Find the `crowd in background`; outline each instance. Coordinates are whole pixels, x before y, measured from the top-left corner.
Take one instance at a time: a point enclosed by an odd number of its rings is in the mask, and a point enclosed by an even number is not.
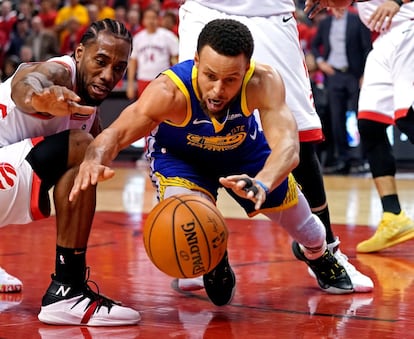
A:
[[[158,44],[164,38],[170,64],[177,62],[178,50],[178,10],[182,0],[26,0],[0,0],[0,80],[5,81],[16,69],[21,62],[42,61],[58,55],[71,54],[88,26],[92,22],[106,17],[115,19],[124,23],[134,37],[147,28],[143,19],[148,8],[158,16],[157,26],[172,32],[177,40],[177,44],[169,37],[157,38]],[[321,27],[320,23],[325,21],[332,15],[325,11],[310,20],[303,11],[304,3],[298,0],[295,16],[298,24],[299,38],[305,57],[314,93],[315,103],[323,125],[326,141],[318,146],[319,157],[326,173],[348,174],[352,172],[368,172],[366,162],[358,148],[358,135],[350,129],[349,113],[357,112],[355,93],[342,93],[344,97],[342,104],[330,97],[329,79],[332,75],[326,65],[329,60],[326,51],[335,50],[335,38],[315,45],[315,37],[323,36],[323,32],[318,32]],[[139,72],[134,60],[134,75],[127,75],[119,86],[125,88],[129,99],[136,97],[149,81],[148,74],[142,83],[139,78]],[[341,76],[330,83],[338,84],[349,73],[354,73],[349,66],[354,60],[346,60],[347,67],[332,67]],[[356,58],[358,52],[365,57],[369,49],[364,48],[348,57]],[[359,22],[355,7],[350,7],[348,16],[354,15]],[[133,56],[142,66],[143,61],[135,50]],[[333,112],[332,107],[340,107],[341,112]],[[131,80],[138,80],[134,89]],[[357,74],[357,83],[363,77]],[[333,129],[338,132],[338,125],[341,133],[332,133]],[[164,63],[158,66],[165,68],[165,57]],[[339,42],[338,33],[334,33]],[[344,84],[344,92],[348,90]],[[134,46],[140,45],[135,41]],[[158,74],[158,69],[153,70]],[[373,41],[375,37],[370,35]]]

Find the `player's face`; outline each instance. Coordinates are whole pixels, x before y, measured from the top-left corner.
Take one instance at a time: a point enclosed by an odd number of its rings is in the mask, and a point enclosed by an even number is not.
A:
[[[205,46],[195,58],[195,63],[198,69],[198,77],[197,81],[201,97],[201,105],[206,113],[214,117],[219,118],[224,115],[227,108],[231,102],[237,95],[240,92],[244,76],[249,66],[249,63],[243,54],[236,56],[228,56],[220,55],[209,46]]]
[[[100,32],[96,41],[85,46],[80,45],[75,51],[75,55],[77,63],[77,93],[86,104],[97,106],[106,98],[118,82],[124,75],[126,70],[130,53],[130,46],[128,42],[124,40],[107,33]]]

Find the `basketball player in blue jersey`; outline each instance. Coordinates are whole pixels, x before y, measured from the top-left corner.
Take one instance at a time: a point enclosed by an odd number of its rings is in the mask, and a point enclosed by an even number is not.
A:
[[[316,276],[320,287],[328,293],[341,294],[354,292],[353,286],[347,273],[328,249],[325,239],[325,229],[318,217],[311,213],[308,202],[300,191],[291,173],[299,162],[299,143],[296,122],[285,102],[285,91],[282,79],[270,66],[256,63],[251,59],[254,47],[251,33],[243,23],[229,19],[216,19],[207,24],[200,33],[195,59],[177,64],[166,71],[151,83],[136,102],[127,107],[116,120],[95,139],[89,146],[69,197],[69,201],[75,201],[79,192],[98,182],[112,177],[115,173],[108,165],[115,158],[119,151],[137,139],[149,135],[147,156],[151,167],[151,176],[161,200],[177,194],[195,194],[215,202],[218,190],[222,185],[250,216],[262,213],[286,230],[295,240],[292,246],[295,256],[308,264]],[[216,305],[221,306],[230,302],[234,293],[236,280],[226,254],[221,262],[209,273],[203,276],[204,286],[209,299]],[[253,113],[255,109],[259,110],[263,132],[259,129]]]

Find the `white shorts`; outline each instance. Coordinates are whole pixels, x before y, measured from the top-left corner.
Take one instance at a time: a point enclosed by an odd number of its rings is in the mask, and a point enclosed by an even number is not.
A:
[[[180,37],[179,44],[179,61],[193,59],[195,54],[198,36],[205,24],[217,18],[226,18],[238,20],[246,25],[253,35],[255,46],[253,57],[256,61],[270,65],[278,71],[284,81],[286,89],[286,102],[296,118],[300,135],[300,141],[317,141],[323,138],[320,119],[315,110],[311,88],[303,53],[299,43],[297,25],[293,13],[289,13],[267,17],[253,17],[229,15],[203,6],[194,2],[186,2],[180,8],[179,12],[180,18],[179,33]]]
[[[17,143],[0,148],[0,227],[10,224],[25,224],[38,219],[44,218],[39,209],[38,203],[39,197],[40,180],[33,171],[29,163],[24,159],[33,147],[33,140],[27,139]]]
[[[373,48],[369,54],[366,63],[363,82],[360,94],[358,108],[358,118],[372,120],[388,124],[393,124],[395,119],[400,118],[406,115],[409,107],[413,105],[414,99],[414,21],[408,21],[394,28],[389,32],[382,35],[374,42]]]

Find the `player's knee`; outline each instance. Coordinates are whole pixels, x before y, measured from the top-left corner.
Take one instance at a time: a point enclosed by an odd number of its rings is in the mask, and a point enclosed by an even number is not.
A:
[[[93,140],[92,135],[84,131],[78,130],[71,130],[69,138],[69,147],[68,164],[70,168],[81,163],[85,154],[86,150],[89,145]]]
[[[390,144],[386,130],[388,125],[381,123],[364,119],[359,119],[358,124],[359,131],[361,138],[361,143],[363,151],[367,158],[369,163],[371,172],[374,178],[384,176],[394,176],[396,172],[395,157],[394,159],[392,148]]]

